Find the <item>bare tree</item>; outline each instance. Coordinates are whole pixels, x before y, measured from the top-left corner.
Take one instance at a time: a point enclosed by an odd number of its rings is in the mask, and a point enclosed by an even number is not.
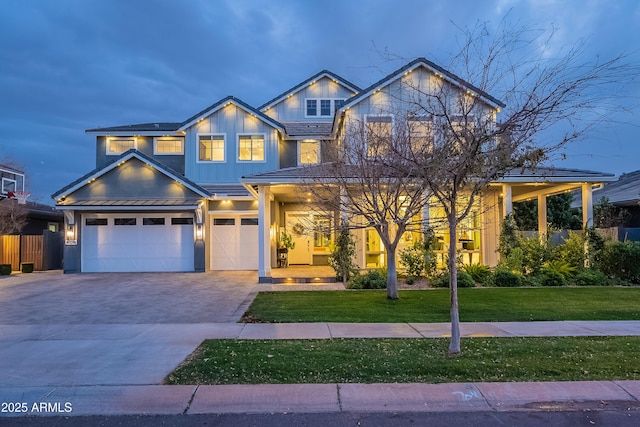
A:
[[[0,199],[0,235],[13,234],[18,233],[23,229],[27,222],[27,212],[23,205],[20,205],[17,200],[9,198]]]
[[[393,154],[403,152],[410,143],[408,133],[398,128],[397,123],[392,130],[387,122],[368,123],[355,117],[347,122],[340,137],[340,152],[335,161],[310,168],[307,176],[308,190],[320,195],[324,202],[334,210],[341,212],[341,226],[347,225],[351,228],[373,227],[378,234],[386,252],[387,282],[387,299],[398,299],[396,250],[403,235],[408,229],[419,227],[419,217],[423,207],[430,196],[421,182],[416,179],[415,175],[394,164],[395,161],[404,161],[402,157]],[[334,190],[332,196],[327,196],[327,188]]]
[[[407,110],[418,116],[428,118],[433,135],[428,144],[410,146],[412,150],[399,150],[393,154],[403,160],[392,163],[402,172],[416,176],[417,181],[425,183],[439,205],[444,209],[449,227],[448,265],[450,274],[451,334],[449,354],[455,356],[461,353],[457,283],[456,246],[458,225],[469,214],[474,202],[489,185],[511,172],[527,168],[534,169],[568,143],[579,139],[593,126],[602,124],[604,118],[616,107],[615,96],[622,85],[633,81],[637,70],[624,62],[623,55],[604,62],[581,62],[581,50],[573,49],[559,56],[549,56],[547,40],[542,40],[527,28],[515,29],[504,23],[497,34],[492,36],[485,25],[464,32],[464,42],[458,55],[454,57],[449,66],[426,86],[419,81],[406,79],[413,95],[407,103]],[[501,102],[488,94],[497,95]]]

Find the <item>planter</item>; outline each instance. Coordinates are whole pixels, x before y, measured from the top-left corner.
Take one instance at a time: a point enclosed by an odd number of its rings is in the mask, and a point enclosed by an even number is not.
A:
[[[11,274],[12,270],[11,264],[0,264],[0,275],[9,275]]]
[[[25,263],[21,263],[21,272],[24,273],[32,273],[34,270],[34,263],[30,262],[23,262]]]

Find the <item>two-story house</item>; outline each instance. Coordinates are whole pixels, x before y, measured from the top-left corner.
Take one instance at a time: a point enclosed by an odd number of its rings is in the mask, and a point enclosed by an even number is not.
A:
[[[479,97],[483,110],[499,112],[501,102],[426,59],[420,57],[363,90],[330,71],[321,71],[256,108],[234,97],[226,97],[182,122],[139,124],[86,130],[96,137],[96,169],[52,195],[57,207],[65,212],[65,272],[256,270],[261,281],[270,282],[271,269],[276,267],[277,243],[283,232],[290,234],[297,245],[288,254],[289,264],[326,265],[333,234],[340,212],[323,207],[324,203],[302,189],[309,184],[309,170],[315,165],[331,161],[340,155],[339,145],[349,121],[358,120],[383,128],[393,128],[394,117],[389,107],[398,96],[433,78],[442,79],[454,89]],[[537,198],[543,205],[548,195],[580,188],[584,196],[585,224],[591,219],[590,202],[592,188],[602,182],[613,180],[613,175],[578,170],[542,169],[535,172],[516,172],[490,186],[464,225],[459,248],[472,261],[495,265],[500,221],[516,201]],[[361,228],[354,231],[357,238],[357,261],[362,268],[385,265],[385,253],[374,229]],[[442,216],[435,205],[424,209],[424,217]],[[401,244],[408,245],[417,235],[409,231]],[[436,229],[445,245],[447,237],[443,229]],[[540,230],[546,229],[546,219],[540,217]]]

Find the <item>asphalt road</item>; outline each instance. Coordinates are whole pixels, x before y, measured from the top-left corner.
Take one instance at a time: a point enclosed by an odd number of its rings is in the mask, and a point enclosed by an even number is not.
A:
[[[385,427],[422,426],[464,427],[505,426],[539,427],[560,426],[596,426],[637,427],[640,423],[640,410],[588,410],[543,412],[539,411],[499,412],[433,413],[340,413],[318,414],[228,414],[153,416],[30,417],[2,419],[2,426],[18,426],[77,427],[90,425],[96,427],[199,426],[242,427],[256,426],[265,427],[300,426],[336,427],[377,426]]]

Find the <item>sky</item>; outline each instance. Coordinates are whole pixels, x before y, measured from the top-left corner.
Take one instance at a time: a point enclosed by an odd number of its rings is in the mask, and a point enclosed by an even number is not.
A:
[[[31,200],[52,205],[51,194],[95,168],[95,136],[85,134],[85,129],[147,122],[180,122],[230,94],[256,107],[325,68],[364,88],[415,58],[424,57],[444,67],[458,51],[463,29],[485,22],[490,30],[506,19],[514,25],[526,25],[544,35],[553,32],[550,55],[583,42],[585,60],[601,60],[625,53],[628,63],[640,65],[640,3],[636,0],[443,0],[329,0],[317,1],[295,0],[0,0],[0,163],[21,167],[27,174],[26,190],[32,192]],[[577,143],[567,147],[565,160],[554,160],[554,166],[584,169],[620,174],[640,169],[640,142],[637,136],[640,126],[640,85],[636,82],[624,88],[623,109]]]

